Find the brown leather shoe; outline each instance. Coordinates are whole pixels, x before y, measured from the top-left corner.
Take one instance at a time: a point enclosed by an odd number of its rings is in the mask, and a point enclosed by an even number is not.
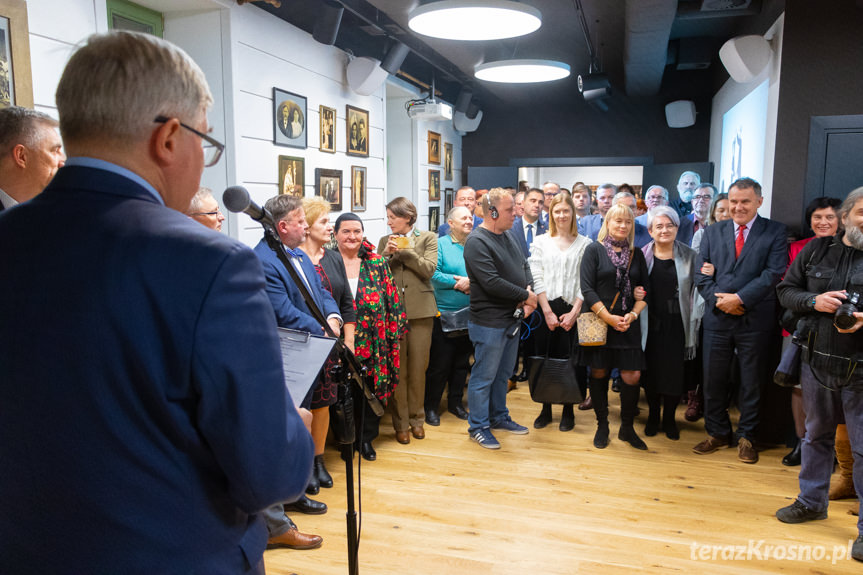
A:
[[[322,536],[300,533],[296,527],[293,527],[286,532],[280,535],[269,538],[267,545],[267,549],[278,548],[286,548],[298,550],[303,550],[314,549],[322,545]]]
[[[510,379],[508,380],[508,384],[507,393],[519,388],[518,387],[517,381],[513,380],[514,379]]]
[[[411,433],[415,439],[421,440],[425,438],[424,428],[421,426],[416,426],[410,428]]]
[[[583,402],[578,405],[578,409],[583,411],[588,410],[592,410],[593,406],[592,397],[588,396]]]
[[[396,431],[396,440],[401,444],[410,444],[410,435],[409,431],[405,430],[403,431]]]
[[[752,464],[756,463],[759,459],[758,454],[751,442],[748,439],[741,437],[738,442],[738,459],[742,462]]]
[[[693,452],[700,455],[712,453],[720,448],[728,446],[729,442],[727,437],[720,437],[708,436],[708,438],[693,447]]]

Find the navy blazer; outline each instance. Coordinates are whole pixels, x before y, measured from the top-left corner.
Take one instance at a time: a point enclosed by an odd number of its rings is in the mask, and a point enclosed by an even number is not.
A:
[[[584,235],[594,241],[596,241],[603,222],[603,217],[599,214],[594,214],[578,219],[578,228],[579,234]],[[645,225],[644,225],[635,220],[634,247],[640,249],[652,241],[652,239]]]
[[[285,389],[278,337],[259,262],[249,248],[166,207],[137,183],[105,170],[68,165],[61,168],[43,193],[0,216],[0,268],[5,271],[0,287],[0,405],[4,406],[0,423],[0,573],[246,573],[260,565],[268,532],[257,512],[277,502],[294,500],[304,491],[311,468],[314,446]]]
[[[520,217],[515,217],[512,228],[506,232],[511,235],[521,249],[526,259],[530,256],[530,254],[523,231],[523,219]],[[536,230],[534,234],[534,239],[538,236],[546,233],[547,229],[538,217],[536,223],[535,221]]]
[[[319,334],[325,333],[323,328],[314,317],[295,283],[274,251],[270,248],[264,238],[254,248],[255,253],[261,261],[267,285],[266,291],[275,312],[276,321],[279,327]],[[310,286],[310,292],[316,304],[325,318],[334,315],[339,315],[339,308],[332,296],[322,285],[318,274],[308,257],[304,256],[301,261],[301,266]]]
[[[735,258],[735,228],[733,220],[726,220],[706,227],[702,237],[699,256],[696,265],[695,283],[706,304],[703,327],[710,330],[728,330],[771,331],[776,329],[777,302],[775,289],[786,269],[788,253],[785,225],[768,219],[756,216],[739,258]],[[741,316],[728,315],[716,308],[715,292],[736,293],[742,300],[746,312]],[[711,262],[715,268],[715,275],[709,276],[699,273],[704,262]]]

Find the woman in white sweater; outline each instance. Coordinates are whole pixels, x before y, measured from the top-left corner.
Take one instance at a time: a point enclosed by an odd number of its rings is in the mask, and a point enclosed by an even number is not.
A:
[[[582,302],[579,273],[582,255],[591,241],[588,237],[578,235],[574,204],[569,194],[561,193],[553,198],[549,207],[549,233],[537,236],[532,244],[529,262],[534,281],[534,289],[545,321],[537,329],[535,353],[542,355],[548,350],[548,357],[572,358],[572,369],[576,368],[573,346],[577,345],[576,319],[581,310]],[[574,426],[574,412],[572,403],[564,403],[559,427],[560,431],[570,431]],[[547,426],[551,421],[551,403],[543,403],[542,411],[533,423],[537,429]]]

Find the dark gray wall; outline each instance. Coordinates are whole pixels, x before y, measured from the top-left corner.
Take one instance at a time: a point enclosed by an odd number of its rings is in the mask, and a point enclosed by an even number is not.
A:
[[[807,0],[787,0],[781,68],[773,190],[774,198],[771,217],[787,224],[795,231],[799,231],[800,214],[804,208],[805,186],[810,120],[811,116],[850,115],[863,113],[863,10],[855,0],[835,0],[815,2]],[[830,195],[842,197],[850,190],[826,191]]]
[[[615,157],[652,156],[655,163],[671,163],[707,160],[709,145],[709,101],[696,102],[698,115],[695,127],[681,129],[667,128],[664,112],[665,99],[660,97],[634,100],[618,93],[609,100],[609,111],[603,113],[584,103],[576,91],[571,102],[557,105],[507,107],[503,106],[486,109],[479,129],[463,138],[463,162],[465,166],[507,166],[510,158],[579,157]]]

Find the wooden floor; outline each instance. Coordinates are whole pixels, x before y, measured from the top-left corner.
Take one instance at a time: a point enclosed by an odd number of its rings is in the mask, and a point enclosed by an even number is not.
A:
[[[828,520],[799,525],[785,525],[776,520],[773,512],[795,499],[798,469],[781,466],[784,447],[763,451],[759,464],[741,464],[731,448],[704,456],[693,455],[690,448],[704,437],[703,422],[681,424],[681,440],[674,442],[661,435],[645,439],[650,451],[640,452],[617,440],[619,401],[611,394],[612,444],[603,451],[591,447],[595,424],[592,412],[576,412],[576,429],[562,434],[557,428],[560,407],[555,407],[553,424],[542,430],[533,430],[532,421],[539,412],[524,384],[507,396],[512,418],[531,429],[525,437],[498,432],[502,450],[486,450],[469,440],[466,424],[445,412],[440,427],[426,426],[426,438],[403,446],[395,442],[388,415],[384,418],[381,437],[375,443],[379,460],[362,463],[362,531],[359,561],[360,573],[379,575],[551,574],[664,573],[860,573],[863,565],[847,557],[849,541],[856,538],[856,517],[847,514],[857,501],[831,502]],[[323,547],[312,551],[272,550],[264,555],[268,574],[326,575],[347,573],[344,464],[334,449],[328,446],[326,460],[336,487],[322,490],[317,498],[327,503],[330,511],[323,516],[292,515],[301,531],[323,535]],[[820,560],[790,560],[805,552]],[[646,410],[635,424],[642,434]]]

